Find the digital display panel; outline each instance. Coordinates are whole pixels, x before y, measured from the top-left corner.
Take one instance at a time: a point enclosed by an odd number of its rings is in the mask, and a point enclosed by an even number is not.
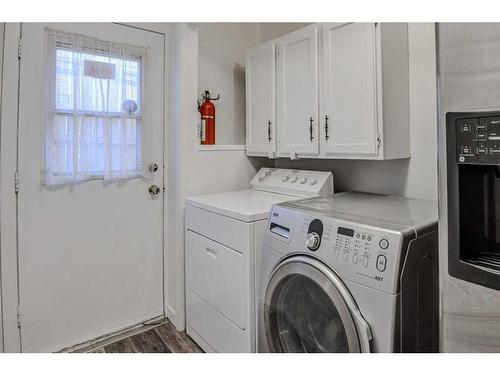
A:
[[[338,227],[338,229],[337,233],[343,235],[351,237],[355,236],[354,235],[354,230],[352,229],[342,227]]]

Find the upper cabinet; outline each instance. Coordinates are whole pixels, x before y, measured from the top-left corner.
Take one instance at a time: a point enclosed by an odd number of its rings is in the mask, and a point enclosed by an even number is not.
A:
[[[358,155],[375,156],[377,152],[377,120],[376,63],[376,38],[375,25],[371,23],[354,23],[346,25],[330,24],[322,26],[322,66],[320,79],[322,127],[321,152],[322,156],[337,155]]]
[[[275,74],[276,64],[276,46],[274,41],[261,45],[249,51],[246,58],[246,149],[248,155],[263,155],[271,157],[275,157],[276,147],[276,94],[275,90],[276,84]]]
[[[319,150],[318,138],[318,35],[316,24],[285,35],[276,42],[278,58],[277,71],[277,121],[278,143],[278,156],[312,155],[317,155]]]
[[[276,74],[276,86],[277,134],[276,155],[282,157],[365,159],[393,159],[410,157],[409,134],[409,100],[408,45],[407,24],[354,23],[346,24],[314,24],[271,42],[277,50],[277,62],[274,67]],[[247,76],[247,97],[252,94],[252,83]],[[255,124],[247,120],[247,134]],[[262,110],[247,106],[247,113]],[[268,155],[268,152],[256,153],[248,152],[249,155]],[[253,140],[247,138],[247,149]]]

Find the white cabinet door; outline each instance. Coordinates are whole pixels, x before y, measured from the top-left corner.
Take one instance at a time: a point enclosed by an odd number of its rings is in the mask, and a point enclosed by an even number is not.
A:
[[[268,42],[257,47],[251,50],[247,53],[246,64],[246,146],[248,155],[257,155],[274,156],[276,145],[276,127],[275,120],[276,110],[275,106],[276,100],[275,85],[276,51],[276,47],[274,42]]]
[[[374,156],[378,153],[377,132],[376,53],[376,26],[372,23],[354,23],[341,25],[337,24],[322,24],[321,89],[320,118],[321,142],[321,155],[325,157],[349,157],[353,156],[365,157]]]
[[[289,156],[294,153],[298,155],[317,155],[318,150],[318,48],[317,25],[312,25],[286,35],[278,40],[277,114],[278,132],[278,156]]]

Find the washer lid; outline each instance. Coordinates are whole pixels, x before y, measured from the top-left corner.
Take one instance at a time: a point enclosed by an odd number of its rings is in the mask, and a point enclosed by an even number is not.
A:
[[[239,220],[246,222],[250,222],[267,219],[272,205],[287,201],[301,199],[298,197],[250,189],[243,190],[204,195],[189,197],[185,200],[187,204]]]

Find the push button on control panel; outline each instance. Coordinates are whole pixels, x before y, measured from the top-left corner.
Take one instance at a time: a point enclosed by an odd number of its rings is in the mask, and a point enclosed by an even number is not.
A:
[[[487,139],[487,134],[484,132],[479,132],[476,134],[476,138],[479,140],[483,140]]]
[[[379,242],[379,244],[380,248],[385,250],[386,249],[389,247],[389,243],[387,239],[381,239]]]
[[[500,153],[500,148],[496,145],[490,148],[490,153],[491,155],[495,155]]]
[[[476,150],[476,153],[482,155],[488,154],[488,150],[487,147],[483,146],[479,146]]]
[[[469,123],[462,123],[460,127],[461,132],[470,132],[471,130],[471,124]]]
[[[352,263],[355,264],[357,264],[359,259],[357,254],[353,255],[352,259]]]
[[[386,256],[381,254],[382,255],[378,255],[376,265],[377,270],[381,272],[384,272],[386,268],[387,263],[387,259]]]

